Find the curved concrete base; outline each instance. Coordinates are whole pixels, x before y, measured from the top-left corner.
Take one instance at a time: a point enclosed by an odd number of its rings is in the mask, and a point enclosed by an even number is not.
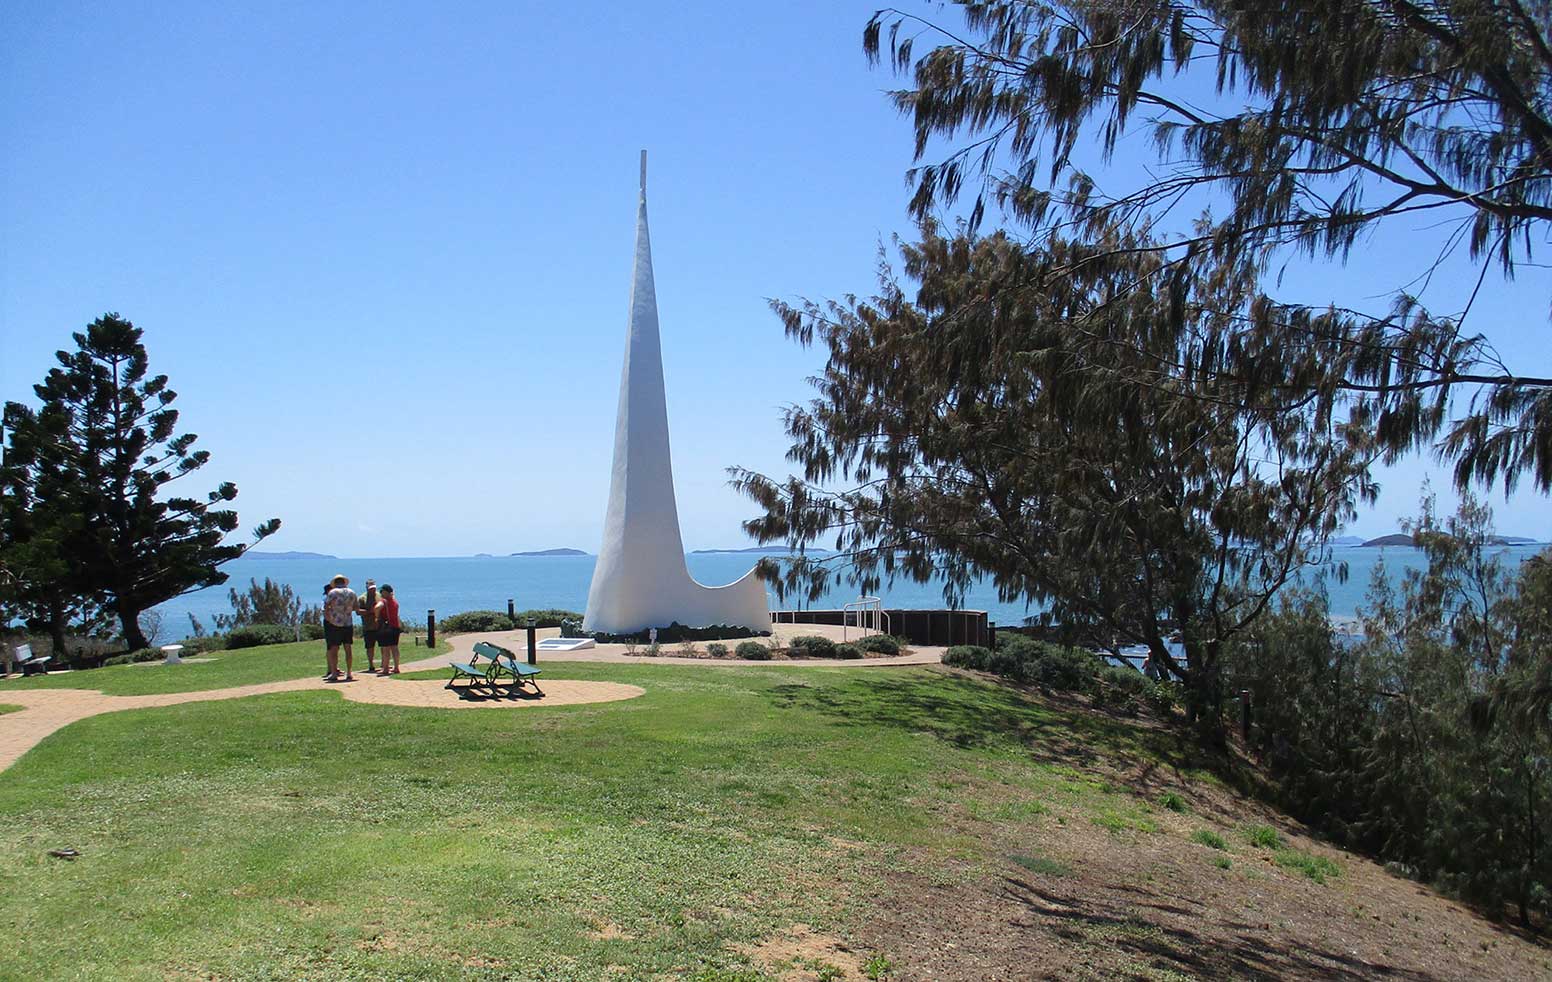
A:
[[[663,563],[666,568],[642,573],[635,577],[606,570],[596,575],[584,624],[584,630],[626,635],[654,627],[666,627],[675,622],[692,627],[719,625],[742,627],[758,632],[770,631],[771,621],[764,583],[751,571],[732,584],[718,587],[705,586],[696,581],[686,572]],[[650,582],[650,589],[627,586],[627,581]],[[593,597],[608,598],[595,603]]]

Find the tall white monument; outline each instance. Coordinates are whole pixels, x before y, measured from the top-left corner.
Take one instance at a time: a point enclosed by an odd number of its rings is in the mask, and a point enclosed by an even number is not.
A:
[[[664,380],[646,208],[646,154],[643,150],[631,302],[616,424],[612,477],[603,537],[590,590],[583,627],[589,631],[628,633],[677,622],[687,626],[730,625],[761,631],[770,630],[769,609],[763,582],[752,571],[727,587],[707,587],[692,579],[686,566],[673,485]]]

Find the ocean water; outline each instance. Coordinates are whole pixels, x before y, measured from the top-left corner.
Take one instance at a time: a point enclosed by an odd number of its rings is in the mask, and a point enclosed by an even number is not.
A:
[[[471,609],[505,610],[509,597],[519,609],[541,608],[584,609],[595,560],[593,556],[334,559],[259,557],[241,557],[224,568],[231,575],[227,585],[195,592],[160,605],[160,640],[181,638],[190,632],[189,613],[197,616],[208,630],[214,614],[229,612],[228,589],[268,578],[291,586],[308,605],[321,602],[324,584],[337,573],[345,573],[359,592],[368,576],[394,587],[405,618],[423,623],[427,610],[436,610],[439,617]],[[1333,616],[1352,616],[1362,603],[1375,566],[1383,561],[1387,576],[1397,581],[1403,570],[1423,565],[1422,553],[1417,549],[1345,547],[1334,550],[1333,562],[1347,565],[1347,579],[1339,581],[1335,569],[1327,570],[1326,584]],[[726,584],[746,573],[756,560],[748,554],[694,554],[686,557],[691,574],[709,586]],[[901,582],[878,591],[886,608],[943,608],[942,584]],[[1003,604],[989,585],[970,591],[964,608],[986,610],[994,624],[1015,625],[1037,610],[1021,603]],[[1512,546],[1501,549],[1502,560],[1511,569],[1544,546]],[[832,608],[857,598],[855,589],[843,589],[802,607]],[[778,603],[772,594],[772,609],[797,605]]]

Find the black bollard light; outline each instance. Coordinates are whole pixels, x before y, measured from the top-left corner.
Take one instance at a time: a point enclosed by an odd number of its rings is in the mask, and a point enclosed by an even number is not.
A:
[[[537,646],[536,635],[536,623],[530,618],[526,624],[527,646],[527,656],[529,665],[536,665]]]
[[[436,641],[436,626],[435,613],[434,609],[429,609],[427,617],[427,648],[435,647]]]
[[[515,607],[514,600],[509,598],[507,602],[508,614],[509,620],[515,620]]]

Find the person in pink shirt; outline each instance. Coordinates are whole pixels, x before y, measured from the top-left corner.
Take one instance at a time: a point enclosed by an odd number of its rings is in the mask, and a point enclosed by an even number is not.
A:
[[[381,658],[381,670],[377,674],[384,676],[400,673],[399,641],[401,626],[398,603],[391,585],[384,584],[379,591],[379,598],[375,605],[378,647]]]

